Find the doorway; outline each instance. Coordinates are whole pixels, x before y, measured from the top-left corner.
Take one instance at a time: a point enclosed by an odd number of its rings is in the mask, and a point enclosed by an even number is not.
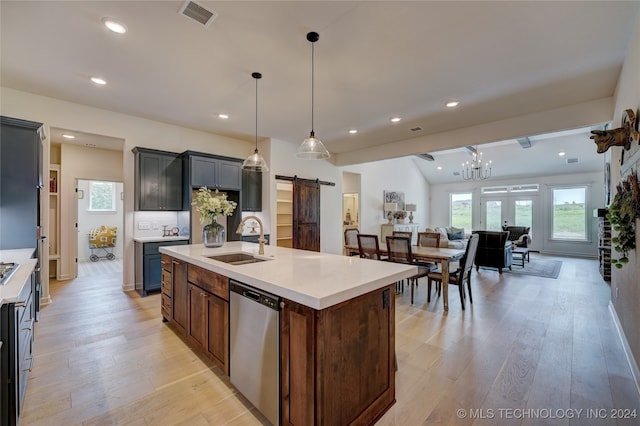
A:
[[[122,271],[124,211],[123,183],[112,181],[76,179],[77,256],[75,276],[78,277],[96,270]],[[104,230],[104,242],[97,245],[90,241],[90,233],[94,232],[94,236],[97,230]],[[115,242],[106,232],[115,228]]]
[[[492,230],[497,231],[502,230],[502,225],[517,226],[525,226],[531,228],[530,235],[534,235],[536,230],[541,228],[538,200],[538,195],[529,194],[527,195],[505,195],[483,196],[480,201],[481,205],[481,229]],[[532,238],[532,247],[536,242]]]

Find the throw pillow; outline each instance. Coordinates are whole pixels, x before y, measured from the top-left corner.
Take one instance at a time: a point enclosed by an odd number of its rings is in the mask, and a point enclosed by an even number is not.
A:
[[[451,240],[460,240],[464,238],[463,233],[464,232],[455,232],[451,233],[447,233],[448,239]]]
[[[451,227],[450,230],[451,233],[461,233],[464,237],[464,228]]]

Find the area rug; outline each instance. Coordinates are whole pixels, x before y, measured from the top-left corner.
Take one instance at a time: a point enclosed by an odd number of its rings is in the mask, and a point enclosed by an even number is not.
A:
[[[556,279],[558,278],[562,265],[563,261],[554,260],[536,259],[532,257],[530,262],[525,262],[524,268],[518,265],[512,265],[512,269],[504,268],[502,273],[510,273],[522,275],[528,275]],[[497,272],[497,268],[489,268],[481,267],[481,269],[496,270]]]

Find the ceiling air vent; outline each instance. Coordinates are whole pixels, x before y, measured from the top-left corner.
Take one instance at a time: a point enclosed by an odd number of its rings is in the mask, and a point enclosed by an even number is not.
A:
[[[579,163],[579,159],[577,158],[567,158],[566,160],[567,164],[570,164]]]
[[[416,154],[416,156],[425,160],[430,161],[434,161],[434,157],[431,155],[427,153],[419,153],[421,154]]]
[[[209,26],[218,15],[216,12],[207,9],[191,0],[187,0],[179,10],[179,14],[196,21],[197,22],[205,27],[205,28]]]
[[[412,132],[415,132],[423,130],[422,127],[418,126],[416,127],[415,127],[408,129]]]

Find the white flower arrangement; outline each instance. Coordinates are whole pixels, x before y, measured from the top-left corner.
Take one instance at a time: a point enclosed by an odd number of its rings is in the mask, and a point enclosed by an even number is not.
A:
[[[205,186],[200,188],[197,193],[196,198],[192,203],[200,214],[200,221],[202,225],[207,225],[215,222],[217,217],[221,215],[226,216],[231,216],[236,208],[237,204],[236,202],[228,200],[226,194],[220,192],[216,189],[214,193]]]

